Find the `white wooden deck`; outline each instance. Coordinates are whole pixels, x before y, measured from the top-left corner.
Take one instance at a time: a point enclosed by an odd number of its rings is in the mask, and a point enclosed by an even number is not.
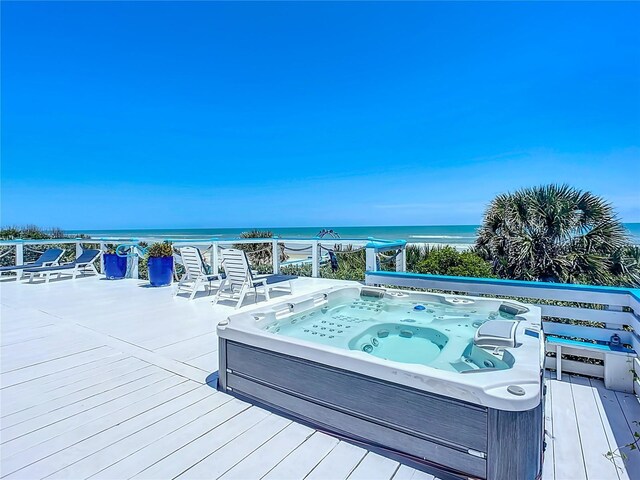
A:
[[[8,478],[129,478],[346,479],[430,479],[434,477],[213,390],[205,381],[217,368],[215,324],[233,310],[227,306],[214,306],[203,296],[192,302],[172,296],[171,288],[145,289],[142,281],[86,279],[53,281],[50,285],[0,281],[1,325],[0,413],[0,476]],[[600,381],[568,376],[564,381],[550,380],[547,401],[548,446],[543,476],[550,479],[640,479],[640,453],[628,452],[628,460],[615,466],[603,454],[632,440],[633,420],[640,420],[640,405],[634,396],[607,391]],[[327,284],[328,280],[298,279],[295,292],[303,293]]]

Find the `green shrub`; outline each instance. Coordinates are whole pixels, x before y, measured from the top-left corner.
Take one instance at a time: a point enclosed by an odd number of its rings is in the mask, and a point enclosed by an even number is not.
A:
[[[416,267],[415,271],[419,273],[424,273],[438,275],[461,276],[468,277],[491,278],[496,277],[492,272],[491,264],[472,251],[466,251],[460,252],[449,246],[444,246],[430,249],[425,259],[420,262]]]
[[[249,260],[253,267],[259,271],[268,270],[269,272],[273,271],[266,268],[267,265],[272,265],[273,249],[271,241],[266,243],[234,244],[233,248],[244,250],[247,254]],[[256,229],[246,232],[242,232],[239,237],[247,239],[258,238],[273,238],[273,232],[269,231],[261,231]],[[279,244],[279,253],[280,261],[283,262],[287,260],[288,256],[285,252],[283,244]]]
[[[105,244],[104,254],[116,254],[117,244]]]
[[[34,240],[61,239],[71,237],[63,233],[62,229],[56,228],[46,230],[35,225],[26,225],[22,226],[10,226],[0,228],[0,240],[15,240],[17,239]],[[24,246],[23,259],[26,263],[34,261],[40,256],[41,252],[49,248],[60,248],[66,251],[61,261],[66,262],[75,259],[75,245],[41,245],[29,243]],[[0,246],[0,266],[7,266],[15,264],[16,256],[16,248],[13,246]]]
[[[71,236],[65,234],[64,231],[56,227],[47,230],[37,226],[29,224],[21,227],[15,226],[4,227],[0,229],[0,240],[13,240],[17,239],[34,240],[56,239],[67,238]]]
[[[281,267],[281,273],[287,275],[294,275],[302,277],[311,277],[312,273],[312,265],[309,263],[302,264],[295,264],[285,265]]]
[[[152,257],[169,257],[173,256],[173,248],[170,242],[157,242],[148,247],[147,252],[147,256],[151,258]]]

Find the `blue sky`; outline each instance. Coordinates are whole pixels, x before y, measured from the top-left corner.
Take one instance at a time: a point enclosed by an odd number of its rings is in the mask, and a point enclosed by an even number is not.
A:
[[[478,224],[485,206],[496,193],[548,182],[566,182],[602,195],[615,204],[624,222],[640,222],[640,3],[244,3],[2,2],[2,120],[1,221],[3,225],[31,223],[66,228],[175,228],[260,226]]]

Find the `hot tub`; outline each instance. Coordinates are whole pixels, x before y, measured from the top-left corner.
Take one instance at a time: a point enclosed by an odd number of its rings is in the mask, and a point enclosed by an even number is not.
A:
[[[220,365],[219,389],[270,407],[321,428],[411,460],[440,475],[494,479],[532,479],[541,473],[544,427],[544,394],[543,375],[544,345],[539,308],[506,300],[413,292],[358,286],[332,288],[255,311],[233,315],[218,325]]]

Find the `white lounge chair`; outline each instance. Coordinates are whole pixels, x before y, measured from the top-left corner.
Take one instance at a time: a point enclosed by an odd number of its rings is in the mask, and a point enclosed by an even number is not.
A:
[[[295,276],[287,275],[270,275],[258,277],[253,276],[246,254],[243,250],[235,249],[224,249],[221,251],[222,263],[226,276],[223,280],[213,302],[215,304],[223,297],[231,299],[237,299],[236,309],[240,307],[247,293],[253,291],[256,299],[259,294],[264,296],[266,300],[270,299],[269,291],[273,289],[282,289],[291,293],[292,289],[291,280],[295,279]]]
[[[66,264],[45,267],[31,268],[25,269],[23,272],[29,276],[29,282],[31,283],[36,275],[45,275],[47,284],[49,282],[51,275],[56,274],[58,279],[64,274],[71,275],[74,280],[79,274],[93,273],[98,276],[98,272],[93,263],[101,256],[101,250],[87,249],[82,252],[74,261]]]
[[[189,298],[191,301],[195,296],[198,290],[203,286],[210,292],[212,287],[212,282],[220,279],[220,275],[206,274],[204,264],[200,251],[195,247],[184,247],[179,249],[181,262],[185,269],[185,273],[178,283],[174,295],[177,296],[182,290],[191,292]]]
[[[64,249],[46,249],[37,260],[20,265],[0,267],[0,273],[6,272],[11,273],[15,273],[18,279],[20,279],[25,269],[52,266],[57,265],[60,259],[64,253]]]

